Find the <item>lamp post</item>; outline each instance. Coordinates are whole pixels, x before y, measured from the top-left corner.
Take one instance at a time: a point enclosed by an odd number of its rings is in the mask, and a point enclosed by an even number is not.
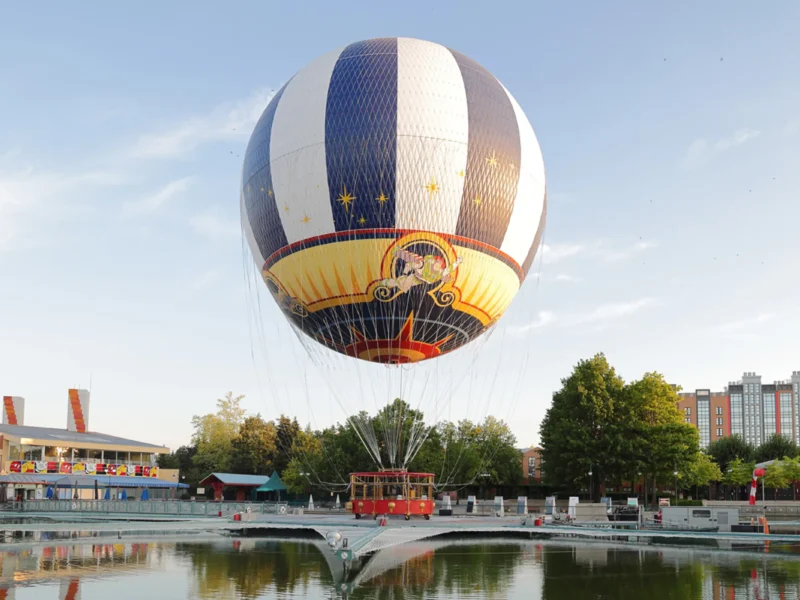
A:
[[[676,466],[674,471],[675,483],[675,506],[678,506],[678,471]]]
[[[589,500],[591,504],[593,501],[593,492],[592,467],[590,464],[590,468],[588,472],[589,480]]]

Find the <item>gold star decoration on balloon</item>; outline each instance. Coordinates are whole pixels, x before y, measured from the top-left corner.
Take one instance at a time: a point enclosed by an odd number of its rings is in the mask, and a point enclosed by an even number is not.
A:
[[[437,193],[440,189],[434,177],[431,177],[430,182],[425,185],[424,188],[428,193],[430,198],[432,198],[434,193]]]
[[[349,211],[350,204],[352,204],[356,198],[356,197],[349,193],[348,192],[346,186],[343,186],[343,193],[338,196],[337,201],[344,207],[345,211]]]

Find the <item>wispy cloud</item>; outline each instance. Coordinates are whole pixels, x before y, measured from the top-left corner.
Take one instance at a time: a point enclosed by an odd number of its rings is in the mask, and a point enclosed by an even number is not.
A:
[[[190,283],[190,287],[195,291],[201,291],[210,287],[219,279],[219,272],[216,270],[209,270],[194,278]]]
[[[542,253],[542,261],[546,263],[554,263],[569,257],[575,256],[584,252],[586,248],[584,245],[578,244],[556,244],[552,245],[548,244],[543,244],[541,249]]]
[[[129,215],[140,214],[151,214],[159,210],[162,206],[173,198],[188,190],[192,183],[192,177],[186,177],[169,182],[159,189],[159,190],[136,201],[128,202],[123,205],[123,212]]]
[[[776,319],[778,315],[771,313],[763,313],[751,317],[747,317],[742,319],[723,323],[714,328],[714,332],[725,337],[740,339],[751,339],[757,337],[763,332],[762,327],[763,325]]]
[[[177,158],[187,155],[204,143],[241,139],[250,135],[253,127],[275,92],[268,90],[259,90],[250,97],[235,103],[228,103],[217,107],[207,114],[192,117],[176,125],[166,128],[162,131],[145,134],[138,139],[131,151],[132,156],[138,158]]]
[[[12,173],[0,173],[0,251],[6,251],[37,244],[40,240],[37,236],[44,236],[41,231],[42,223],[56,221],[66,218],[70,214],[84,209],[84,205],[78,202],[69,201],[78,191],[88,195],[96,187],[118,184],[124,180],[118,173],[99,171],[92,171],[68,173],[37,171],[31,167],[23,171]]]
[[[596,242],[584,244],[562,244],[550,245],[544,244],[542,248],[542,258],[543,262],[550,264],[574,257],[583,257],[599,259],[611,262],[627,260],[649,249],[657,247],[656,242],[646,241],[640,241],[630,246],[618,248],[613,248],[602,242]]]
[[[712,142],[705,138],[697,138],[690,145],[684,159],[684,165],[688,168],[695,168],[703,165],[707,163],[717,156],[729,150],[742,145],[760,135],[760,131],[746,128],[736,131],[732,136],[721,138]]]
[[[555,280],[561,282],[574,282],[578,280],[576,277],[566,274],[559,274],[555,276]]]
[[[656,306],[657,300],[650,298],[642,298],[631,302],[614,303],[602,305],[587,313],[574,315],[571,321],[571,325],[578,325],[591,324],[619,319],[636,313],[646,308]]]
[[[559,314],[547,311],[541,311],[533,321],[525,325],[514,327],[509,330],[510,335],[522,335],[532,330],[549,326],[566,327],[573,327],[606,324],[613,321],[618,321],[641,311],[647,308],[659,305],[658,301],[652,298],[641,298],[634,301],[603,304],[592,310],[585,312]]]
[[[235,221],[228,221],[209,213],[193,216],[189,221],[191,228],[199,234],[214,240],[241,236],[241,231],[240,224]]]

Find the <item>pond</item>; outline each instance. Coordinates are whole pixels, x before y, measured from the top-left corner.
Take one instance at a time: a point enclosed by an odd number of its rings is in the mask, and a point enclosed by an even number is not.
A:
[[[782,553],[705,550],[696,548],[652,547],[581,543],[491,540],[455,540],[418,542],[380,551],[357,572],[349,572],[346,581],[331,573],[330,553],[322,542],[251,538],[207,541],[165,540],[149,543],[49,543],[1,548],[0,598],[84,600],[101,599],[181,599],[396,598],[561,600],[604,599],[625,600],[763,598],[800,599],[800,554],[797,548],[782,548]]]

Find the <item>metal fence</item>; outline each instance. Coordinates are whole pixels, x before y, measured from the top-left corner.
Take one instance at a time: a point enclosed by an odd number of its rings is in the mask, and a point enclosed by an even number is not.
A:
[[[287,503],[265,502],[238,502],[162,500],[87,500],[46,499],[38,500],[14,501],[11,507],[14,512],[37,513],[47,512],[58,513],[93,513],[147,515],[214,517],[218,516],[229,517],[236,513],[249,511],[258,514],[278,514],[281,510],[291,513],[291,507]]]

